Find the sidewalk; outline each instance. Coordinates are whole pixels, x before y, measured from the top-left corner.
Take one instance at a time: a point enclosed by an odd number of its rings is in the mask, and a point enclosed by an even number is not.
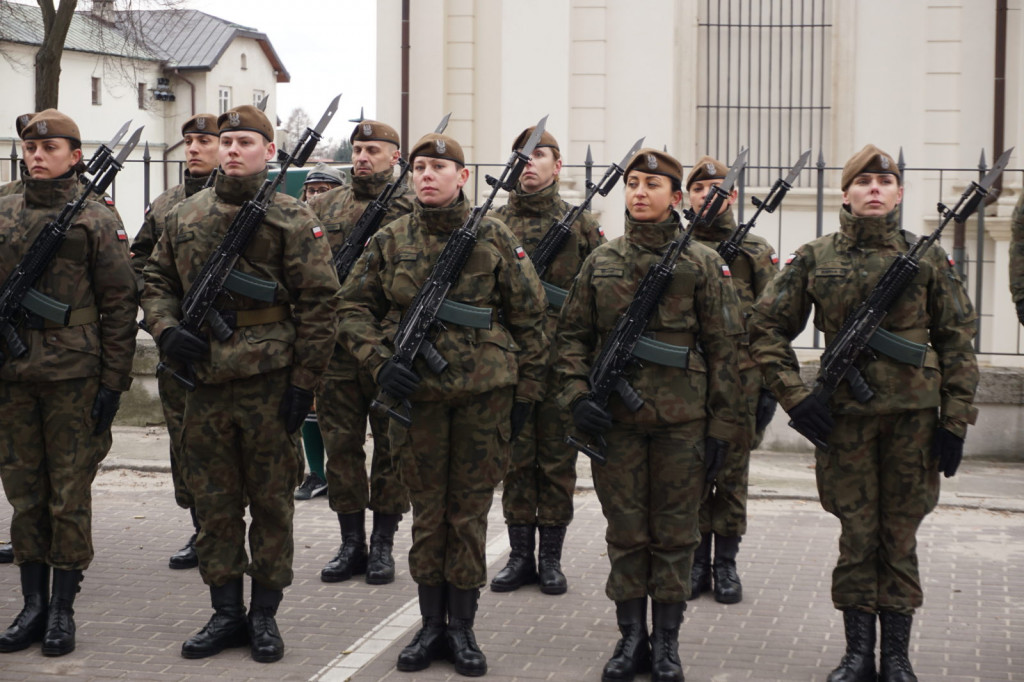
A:
[[[113,449],[94,485],[94,538],[97,554],[76,604],[78,649],[61,659],[44,658],[36,645],[24,652],[0,655],[0,679],[7,680],[356,680],[461,680],[449,663],[439,662],[420,674],[397,673],[393,663],[419,623],[415,586],[408,575],[409,522],[403,521],[396,539],[397,582],[371,587],[358,579],[331,585],[319,581],[318,571],[335,552],[340,538],[336,519],[323,497],[296,505],[295,583],[287,591],[278,618],[287,649],[284,661],[270,665],[253,663],[244,648],[191,662],[179,656],[181,643],[204,624],[210,613],[208,594],[196,571],[169,571],[166,558],[181,546],[191,530],[187,514],[175,506],[166,461],[166,436],[158,429],[117,428]],[[831,607],[829,588],[838,535],[838,522],[817,505],[812,456],[759,452],[752,463],[749,529],[738,555],[745,600],[727,607],[707,596],[690,603],[680,635],[680,653],[688,680],[822,681],[842,656],[844,644],[840,614]],[[1024,597],[1024,466],[967,461],[954,479],[945,480],[939,509],[925,520],[918,537],[926,600],[915,620],[911,656],[920,680],[1024,681],[1024,620],[1019,615]],[[544,596],[535,585],[505,595],[483,590],[475,631],[489,664],[488,680],[597,680],[617,638],[613,604],[603,595],[608,566],[600,506],[589,484],[589,464],[583,461],[574,522],[566,539],[563,566],[571,584],[567,595]],[[8,625],[22,605],[16,567],[0,565],[0,627]],[[508,547],[497,494],[490,515],[488,558],[490,576],[504,565]],[[10,506],[0,501],[0,530],[10,523]]]

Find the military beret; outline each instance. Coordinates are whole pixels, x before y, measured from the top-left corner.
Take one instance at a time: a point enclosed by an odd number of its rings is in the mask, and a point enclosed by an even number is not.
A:
[[[682,178],[682,165],[678,160],[666,153],[653,148],[643,148],[635,154],[626,167],[624,175],[627,176],[631,170],[637,170],[641,172],[667,176],[681,182]]]
[[[321,162],[309,171],[303,184],[318,183],[343,184],[343,177],[339,170]]]
[[[20,137],[23,129],[29,122],[36,113],[28,113],[20,115],[16,118],[15,123],[16,134]]]
[[[461,145],[455,140],[447,135],[436,133],[430,133],[421,137],[409,154],[409,162],[412,163],[416,156],[421,156],[451,160],[463,166],[465,165],[465,158]]]
[[[272,142],[274,138],[274,132],[269,120],[265,114],[253,105],[241,105],[221,114],[217,120],[218,127],[221,133],[246,130],[259,133]]]
[[[512,144],[512,152],[521,149],[535,130],[536,126],[531,126],[520,133]],[[551,133],[545,130],[542,134],[536,147],[548,147],[553,148],[556,152],[560,151],[557,141]]]
[[[190,133],[199,134],[206,134],[215,136],[219,135],[219,130],[216,116],[207,112],[202,114],[198,114],[188,119],[181,127],[181,132],[183,136]]]
[[[398,133],[393,127],[381,122],[367,119],[362,121],[357,124],[350,136],[350,142],[361,141],[379,141],[391,143],[400,147],[400,138]]]
[[[58,138],[66,138],[81,143],[79,128],[71,118],[55,109],[47,109],[34,115],[22,128],[19,134],[23,140]]]
[[[710,156],[706,155],[697,161],[687,177],[685,186],[687,190],[694,182],[715,179],[725,179],[729,169],[726,165]]]
[[[841,179],[841,191],[846,191],[856,176],[862,173],[891,174],[895,176],[897,181],[901,183],[901,178],[897,163],[890,155],[873,145],[869,144],[847,161],[843,168]]]

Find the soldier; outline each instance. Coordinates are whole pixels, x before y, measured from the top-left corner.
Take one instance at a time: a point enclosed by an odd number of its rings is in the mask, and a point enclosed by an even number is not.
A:
[[[602,680],[632,680],[636,673],[652,669],[652,680],[683,680],[678,650],[678,634],[689,593],[692,557],[699,540],[698,513],[705,481],[712,480],[730,448],[743,444],[746,408],[740,395],[736,345],[742,332],[738,302],[721,257],[703,245],[692,241],[677,261],[672,280],[648,326],[648,336],[689,359],[673,366],[652,362],[639,365],[627,380],[645,400],[638,413],[631,412],[616,394],[605,409],[590,397],[588,379],[591,364],[631,301],[642,277],[680,234],[681,224],[675,208],[682,199],[682,166],[669,154],[645,147],[625,166],[625,234],[594,251],[585,261],[571,289],[559,322],[558,359],[553,367],[561,390],[557,398],[583,432],[605,436],[607,464],[593,466],[594,485],[608,523],[606,536],[611,567],[605,592],[615,603],[621,637],[603,671]],[[649,638],[646,620],[648,596],[652,603],[653,636]]]
[[[736,568],[736,557],[741,537],[746,531],[746,513],[750,452],[759,444],[775,410],[776,400],[764,386],[760,371],[751,358],[747,341],[742,339],[738,348],[740,378],[746,400],[747,446],[732,449],[716,479],[710,485],[700,510],[701,540],[695,554],[691,579],[691,600],[712,588],[712,533],[714,537],[714,598],[721,603],[732,604],[742,600],[742,586]],[[732,283],[739,299],[743,322],[748,318],[754,301],[778,271],[778,258],[772,246],[761,237],[749,232],[742,242],[740,255],[730,266]],[[686,188],[691,208],[699,210],[712,186],[721,185],[729,167],[709,156],[704,156],[692,168],[686,180]],[[732,208],[739,193],[734,188],[712,222],[699,224],[695,229],[694,238],[714,250],[737,229]]]
[[[140,293],[143,289],[143,270],[163,230],[169,215],[185,199],[205,188],[217,166],[218,140],[217,116],[210,114],[197,114],[186,121],[181,127],[186,155],[186,167],[183,183],[169,189],[156,198],[147,209],[143,224],[130,247],[132,263]],[[176,503],[183,509],[189,510],[194,530],[184,547],[170,557],[168,564],[170,569],[187,569],[199,566],[195,545],[200,528],[192,494],[189,490],[185,470],[187,463],[182,450],[182,419],[184,411],[186,390],[168,373],[158,375],[158,390],[168,431],[171,471]]]
[[[284,646],[274,618],[286,587],[292,582],[294,489],[301,470],[301,456],[296,434],[312,404],[314,392],[334,342],[338,299],[338,280],[329,260],[329,249],[314,215],[300,201],[280,192],[274,196],[264,220],[237,262],[236,271],[274,285],[273,301],[256,300],[235,292],[223,292],[215,306],[235,330],[226,341],[198,337],[181,327],[181,300],[226,232],[241,204],[253,197],[267,177],[267,162],[274,157],[273,128],[264,113],[246,104],[219,116],[219,172],[213,187],[185,199],[166,219],[164,229],[144,270],[145,288],[142,303],[147,323],[162,352],[180,372],[186,364],[194,369],[196,389],[187,393],[183,418],[182,447],[188,455],[187,474],[200,526],[196,546],[202,578],[209,585],[214,613],[205,627],[181,646],[184,658],[201,658],[249,642],[254,661],[271,662],[283,657]],[[248,619],[243,604],[243,573],[253,577]],[[249,499],[251,561],[247,558],[244,495]]]
[[[843,612],[847,648],[839,665],[827,678],[832,682],[875,680],[876,617],[881,623],[881,681],[916,681],[907,653],[913,613],[923,602],[916,550],[916,531],[925,515],[933,509],[939,497],[939,472],[952,477],[960,463],[967,425],[975,422],[978,409],[972,405],[979,375],[972,341],[977,317],[958,275],[938,243],[925,252],[920,262],[920,272],[884,318],[882,328],[902,339],[901,347],[918,347],[925,359],[901,357],[891,348],[861,361],[859,369],[875,396],[866,403],[857,402],[845,381],[826,405],[802,383],[791,341],[804,328],[813,306],[814,325],[830,343],[851,312],[864,301],[889,264],[917,238],[898,227],[903,190],[897,164],[889,154],[869,144],[847,161],[842,173],[843,202],[839,230],[799,247],[755,304],[749,326],[752,357],[760,364],[767,384],[802,432],[814,434],[830,446],[815,452],[817,481],[822,506],[841,521],[840,555],[832,577],[832,601]]]
[[[372,373],[341,345],[335,348],[317,398],[318,412],[317,417],[327,452],[326,474],[330,507],[338,516],[342,541],[337,553],[321,570],[321,581],[339,582],[364,573],[367,584],[387,584],[394,580],[393,540],[402,515],[410,509],[408,492],[397,474],[388,439],[388,417],[369,416],[373,445],[369,481],[366,472],[364,447],[369,407],[378,390]],[[352,182],[315,198],[310,204],[322,223],[334,251],[340,248],[366,208],[394,178],[393,168],[400,158],[398,133],[388,124],[364,119],[356,125],[350,136],[352,147]],[[384,222],[389,222],[412,211],[411,199],[398,195],[392,203]],[[367,507],[373,511],[369,553],[366,545],[365,514]]]
[[[71,308],[69,324],[63,327],[31,313],[17,331],[28,350],[20,359],[7,352],[0,374],[0,477],[13,509],[11,533],[21,577],[24,608],[0,639],[0,652],[19,651],[42,639],[43,655],[60,656],[75,650],[74,600],[94,553],[91,535],[91,486],[99,465],[111,447],[110,426],[119,405],[120,394],[129,388],[135,343],[136,288],[119,225],[111,212],[93,202],[87,202],[72,224],[58,252],[34,288]],[[0,282],[7,278],[41,229],[82,192],[74,170],[81,161],[81,137],[75,121],[52,108],[36,114],[21,130],[22,148],[31,176],[24,179],[23,192],[0,200]],[[51,568],[53,575],[52,597],[49,592]]]
[[[1016,308],[1019,321],[1024,326],[1024,192],[1022,192],[1014,210],[1012,222],[1012,240],[1010,250],[1010,289]]]
[[[554,402],[555,387],[549,387],[545,399],[534,407],[512,449],[512,458],[503,482],[502,505],[511,547],[508,563],[491,581],[491,590],[498,592],[512,591],[539,580],[541,592],[548,594],[564,594],[567,590],[567,582],[560,565],[562,547],[567,528],[573,517],[573,498],[576,480],[576,450],[563,441],[572,423],[567,413]],[[555,137],[545,130],[520,178],[519,187],[510,193],[508,204],[495,211],[495,216],[507,225],[531,255],[548,230],[572,208],[559,194],[560,150]],[[571,226],[572,234],[544,275],[548,284],[567,290],[585,258],[598,246],[606,242],[598,222],[587,212]],[[549,339],[555,339],[561,302],[548,301],[545,332]],[[532,127],[522,131],[513,144],[513,150],[520,149],[534,131]],[[535,538],[538,526],[540,534],[539,558],[534,558]],[[550,362],[555,358],[555,347],[552,343]]]
[[[309,171],[304,181],[302,191],[299,198],[303,201],[309,203],[312,198],[344,184],[344,177],[341,171],[324,163],[318,163],[313,169]]]
[[[419,357],[412,370],[393,361],[384,326],[386,318],[398,320],[411,304],[451,234],[467,220],[471,207],[462,190],[469,176],[460,144],[450,137],[432,132],[419,140],[409,154],[416,197],[413,212],[382,228],[370,241],[342,289],[344,304],[339,336],[390,397],[411,400],[412,425],[406,429],[391,421],[389,436],[414,508],[409,567],[417,586],[423,627],[399,656],[397,666],[400,671],[422,670],[439,657],[453,657],[457,674],[482,676],[488,667],[472,630],[480,589],[486,582],[485,540],[488,513],[494,489],[505,473],[513,434],[520,429],[527,411],[513,408],[514,401],[526,405],[542,398],[547,352],[543,330],[545,303],[539,279],[511,231],[495,218],[484,217],[479,226],[476,245],[448,298],[491,322],[446,323],[432,342],[449,365],[441,374],[434,374]]]

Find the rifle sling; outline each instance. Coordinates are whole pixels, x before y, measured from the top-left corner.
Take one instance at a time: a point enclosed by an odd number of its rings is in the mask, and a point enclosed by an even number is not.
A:
[[[927,353],[929,336],[927,329],[909,329],[892,331],[878,328],[867,343],[868,347],[897,361],[917,367],[922,367]],[[826,335],[829,344],[834,334]]]
[[[31,313],[26,317],[25,328],[37,330],[44,329],[53,329],[85,325],[99,321],[98,309],[94,305],[70,311],[69,320],[67,325],[44,318],[35,313]]]
[[[641,337],[633,351],[634,357],[664,366],[686,369],[689,365],[689,354],[695,340],[693,334],[682,332],[660,332],[657,339],[646,336]]]
[[[568,290],[562,289],[550,283],[542,281],[542,285],[547,296],[549,306],[557,310],[560,310],[564,304],[568,294]]]
[[[492,309],[480,307],[445,299],[438,311],[436,316],[438,320],[467,327],[483,329],[490,329],[492,325]]]

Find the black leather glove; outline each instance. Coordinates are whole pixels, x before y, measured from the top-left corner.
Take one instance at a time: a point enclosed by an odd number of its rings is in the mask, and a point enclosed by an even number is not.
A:
[[[712,437],[706,437],[705,446],[706,483],[710,483],[715,480],[725,462],[729,447],[728,442]]]
[[[196,336],[179,326],[174,326],[166,329],[161,333],[158,344],[161,350],[166,356],[181,362],[197,362],[207,356],[210,350],[209,342]]]
[[[91,412],[91,417],[95,423],[93,431],[93,435],[100,435],[110,429],[114,418],[119,408],[120,398],[120,392],[101,385],[95,397]]]
[[[581,398],[575,402],[572,408],[572,416],[574,423],[581,431],[596,436],[601,435],[611,427],[612,423],[611,415],[593,400],[589,398]]]
[[[937,459],[939,471],[943,473],[946,478],[952,477],[956,472],[962,460],[964,440],[946,429],[939,426],[934,435],[932,450],[933,456]]]
[[[279,406],[279,416],[284,419],[286,432],[290,434],[294,433],[300,428],[313,405],[315,395],[310,391],[290,384],[286,390]]]
[[[772,392],[765,388],[761,388],[755,412],[755,431],[760,434],[773,419],[778,403]]]
[[[1016,303],[1017,316],[1021,324],[1024,325],[1024,298]]]
[[[511,434],[511,440],[514,441],[520,434],[530,414],[533,404],[531,401],[516,400],[513,405],[510,416]]]
[[[789,414],[798,430],[826,442],[835,425],[834,421],[826,405],[821,402],[813,393],[791,409]]]
[[[377,384],[389,395],[399,400],[403,400],[409,397],[415,390],[421,379],[416,372],[395,362],[393,358],[389,358],[377,374]]]

